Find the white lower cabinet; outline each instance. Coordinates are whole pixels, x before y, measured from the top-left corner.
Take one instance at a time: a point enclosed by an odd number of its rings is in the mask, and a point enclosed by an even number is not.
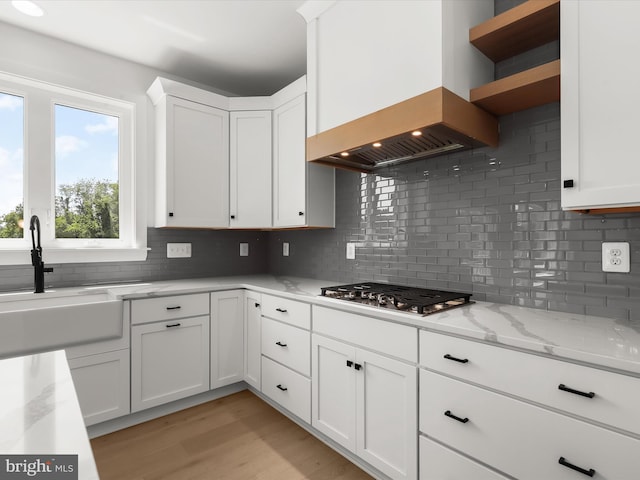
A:
[[[210,387],[212,389],[242,381],[244,377],[244,290],[231,290],[233,291],[215,292],[211,293],[211,332],[210,345],[211,349],[210,356],[211,360]]]
[[[601,479],[618,480],[637,478],[640,467],[640,440],[527,403],[432,372],[420,370],[420,429],[423,433],[496,469],[521,480],[532,479],[574,480],[588,476]],[[420,469],[429,469],[427,464]]]
[[[250,291],[246,291],[244,299],[244,333],[244,381],[260,391],[261,385],[261,310],[262,297],[260,293]]]
[[[419,440],[420,476],[420,480],[508,480],[506,477],[464,456],[459,453],[421,435]]]
[[[415,366],[319,335],[313,334],[312,339],[312,425],[326,435],[393,479],[417,479],[417,383]]]
[[[183,398],[209,390],[209,315],[189,318],[181,318],[158,322],[132,326],[131,341],[131,403],[133,412]]]
[[[69,366],[86,427],[92,425],[118,417],[126,415],[130,412],[129,389],[130,370],[129,349],[125,349],[69,359]]]
[[[123,334],[121,338],[73,346],[65,349],[74,385],[86,427],[92,425],[126,415],[130,413],[130,301],[123,301]]]

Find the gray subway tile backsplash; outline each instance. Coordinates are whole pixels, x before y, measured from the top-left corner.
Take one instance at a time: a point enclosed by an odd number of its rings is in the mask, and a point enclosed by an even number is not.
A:
[[[484,148],[400,165],[372,174],[337,171],[336,229],[327,231],[286,231],[270,233],[269,269],[272,273],[315,277],[344,282],[369,280],[472,292],[475,299],[558,311],[605,316],[622,320],[640,322],[640,214],[587,215],[560,210],[560,105],[555,103],[500,117],[501,145],[497,148]],[[601,245],[602,241],[627,241],[631,243],[631,274],[601,272]],[[282,241],[289,241],[296,254],[283,260],[280,251]],[[357,243],[356,260],[345,260],[346,242]],[[331,257],[321,261],[330,251]]]

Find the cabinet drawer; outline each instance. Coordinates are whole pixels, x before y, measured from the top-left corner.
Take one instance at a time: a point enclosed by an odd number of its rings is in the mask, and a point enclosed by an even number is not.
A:
[[[425,437],[420,436],[419,440],[420,470],[420,480],[508,480],[504,476],[464,456]]]
[[[313,327],[314,333],[318,333],[352,343],[373,350],[414,363],[418,361],[417,336],[417,328],[356,314],[349,313],[324,307],[314,306],[313,311],[314,322]]]
[[[262,392],[276,402],[309,424],[311,421],[311,381],[307,378],[263,356],[262,359]]]
[[[640,417],[637,413],[640,384],[639,378],[614,373],[561,361],[430,332],[420,331],[420,364],[427,368],[515,395],[628,431],[640,434]],[[589,393],[594,392],[593,399],[570,391]],[[462,363],[453,359],[468,360]],[[452,359],[447,359],[444,355],[449,355]]]
[[[597,473],[597,478],[613,480],[636,478],[640,467],[640,441],[636,439],[529,404],[421,369],[420,374],[420,430],[427,435],[501,471],[522,480],[533,479],[575,480],[584,477],[574,470],[560,463],[560,459],[585,470],[594,469]]]
[[[137,324],[158,321],[209,314],[209,293],[201,294],[183,295],[134,300],[131,303],[131,324]]]
[[[262,318],[262,342],[261,346],[263,354],[307,376],[310,376],[310,332],[266,318]]]
[[[279,297],[267,295],[262,295],[262,315],[283,322],[309,330],[310,328],[310,316],[311,308],[309,304]]]

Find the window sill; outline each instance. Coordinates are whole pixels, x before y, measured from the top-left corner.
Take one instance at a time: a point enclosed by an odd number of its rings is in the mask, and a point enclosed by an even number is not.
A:
[[[48,264],[88,263],[144,261],[147,257],[148,248],[45,248],[43,251],[43,261]],[[0,266],[5,265],[31,265],[30,249],[8,249],[6,250],[0,250]]]

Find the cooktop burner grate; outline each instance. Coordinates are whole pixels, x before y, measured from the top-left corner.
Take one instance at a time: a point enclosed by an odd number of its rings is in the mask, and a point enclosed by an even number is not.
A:
[[[471,294],[465,293],[435,290],[395,285],[369,282],[343,285],[321,288],[321,295],[330,298],[334,298],[377,307],[403,311],[423,315],[427,315],[470,303]]]

